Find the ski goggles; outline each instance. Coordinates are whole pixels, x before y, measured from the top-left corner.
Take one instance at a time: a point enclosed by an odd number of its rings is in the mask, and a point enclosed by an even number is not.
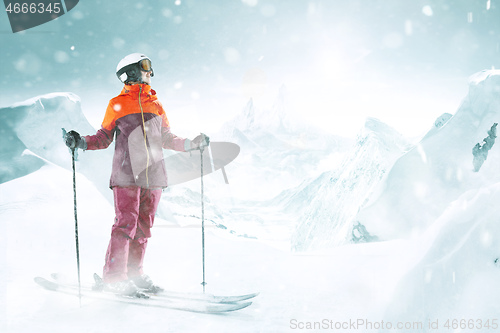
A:
[[[151,72],[153,71],[152,66],[152,64],[150,60],[148,59],[144,59],[139,62],[140,69],[146,72]]]

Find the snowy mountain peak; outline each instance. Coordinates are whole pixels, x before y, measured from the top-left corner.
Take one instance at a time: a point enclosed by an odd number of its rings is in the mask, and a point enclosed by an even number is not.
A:
[[[374,135],[380,137],[401,137],[401,134],[387,124],[376,118],[370,117],[366,118],[364,126],[358,134],[358,137],[364,137],[370,135]]]
[[[278,115],[278,119],[279,119],[281,124],[284,125],[283,122],[286,118],[286,112],[287,108],[286,103],[287,90],[285,85],[282,85],[279,90],[278,95],[274,103],[273,109],[276,115]]]
[[[238,126],[240,130],[247,130],[251,129],[254,125],[255,121],[255,110],[253,100],[251,97],[248,102],[243,111],[243,113],[240,121],[239,122]]]
[[[485,113],[497,113],[500,108],[500,100],[498,97],[500,94],[500,70],[486,70],[472,75],[469,79],[469,92],[468,99],[471,106],[470,110],[479,117],[483,117]]]
[[[15,103],[11,106],[12,108],[22,106],[30,106],[35,104],[38,103],[42,104],[42,100],[48,100],[62,98],[62,99],[66,99],[73,103],[80,103],[81,101],[80,97],[73,93],[69,92],[56,92],[52,93],[49,93],[44,95],[33,97],[21,102]]]
[[[237,130],[246,134],[261,132],[271,133],[274,135],[285,134],[293,131],[297,126],[298,121],[294,121],[290,115],[286,103],[286,88],[283,84],[279,90],[278,94],[272,107],[266,108],[258,107],[251,97],[242,112],[232,119],[224,124],[222,128],[226,135]]]
[[[367,140],[376,140],[378,145],[391,148],[388,150],[393,150],[393,147],[397,147],[398,154],[402,151],[409,149],[410,145],[407,139],[401,134],[396,130],[387,124],[376,118],[368,117],[365,122],[364,126],[361,130],[357,137],[358,139],[359,145],[365,144]]]
[[[356,214],[363,205],[375,187],[381,180],[397,158],[407,149],[407,142],[397,131],[376,118],[367,118],[364,128],[360,132],[356,143],[347,157],[339,168],[323,174],[308,185],[298,195],[308,205],[302,210],[292,238],[292,249],[296,251],[305,251],[316,250],[340,245],[350,241],[352,237],[352,229]]]
[[[398,132],[388,125],[376,118],[371,117],[367,117],[365,121],[364,129],[380,133],[396,133]]]
[[[500,70],[484,70],[470,76],[468,81],[470,86],[472,86],[480,84],[486,82],[492,83],[496,81],[497,85],[500,84]]]
[[[4,146],[0,151],[4,157],[0,162],[0,183],[13,179],[34,171],[45,163],[49,162],[68,169],[71,168],[71,156],[62,139],[62,128],[68,130],[75,130],[84,135],[96,133],[94,128],[90,125],[82,111],[79,97],[72,93],[52,93],[38,96],[5,108],[0,108],[0,130],[10,143]],[[112,197],[108,187],[109,177],[108,169],[104,167],[107,159],[111,160],[112,150],[94,152],[90,154],[79,154],[78,171],[86,175],[89,180],[101,185],[100,189],[108,198]]]

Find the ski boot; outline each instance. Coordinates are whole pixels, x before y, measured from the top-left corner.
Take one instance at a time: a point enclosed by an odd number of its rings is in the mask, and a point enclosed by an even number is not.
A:
[[[164,291],[164,289],[159,286],[155,284],[149,276],[145,274],[129,279],[131,280],[135,286],[136,286],[142,291],[149,293],[156,294],[160,293]]]

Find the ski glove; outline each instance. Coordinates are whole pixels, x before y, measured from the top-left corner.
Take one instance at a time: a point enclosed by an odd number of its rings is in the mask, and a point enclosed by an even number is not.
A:
[[[81,137],[79,133],[73,130],[72,130],[65,134],[64,139],[65,139],[65,143],[70,149],[74,149],[79,148],[85,150],[87,149],[87,145],[85,139]]]
[[[200,149],[209,146],[210,140],[210,138],[206,135],[202,133],[199,135],[191,141],[191,150]]]

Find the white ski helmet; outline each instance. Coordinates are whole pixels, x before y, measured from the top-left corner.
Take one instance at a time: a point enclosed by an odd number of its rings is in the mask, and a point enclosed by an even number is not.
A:
[[[151,61],[146,55],[139,53],[134,53],[126,56],[117,64],[116,74],[122,83],[137,82],[142,82],[141,75],[141,71],[151,72],[151,77],[155,76],[152,68]]]

